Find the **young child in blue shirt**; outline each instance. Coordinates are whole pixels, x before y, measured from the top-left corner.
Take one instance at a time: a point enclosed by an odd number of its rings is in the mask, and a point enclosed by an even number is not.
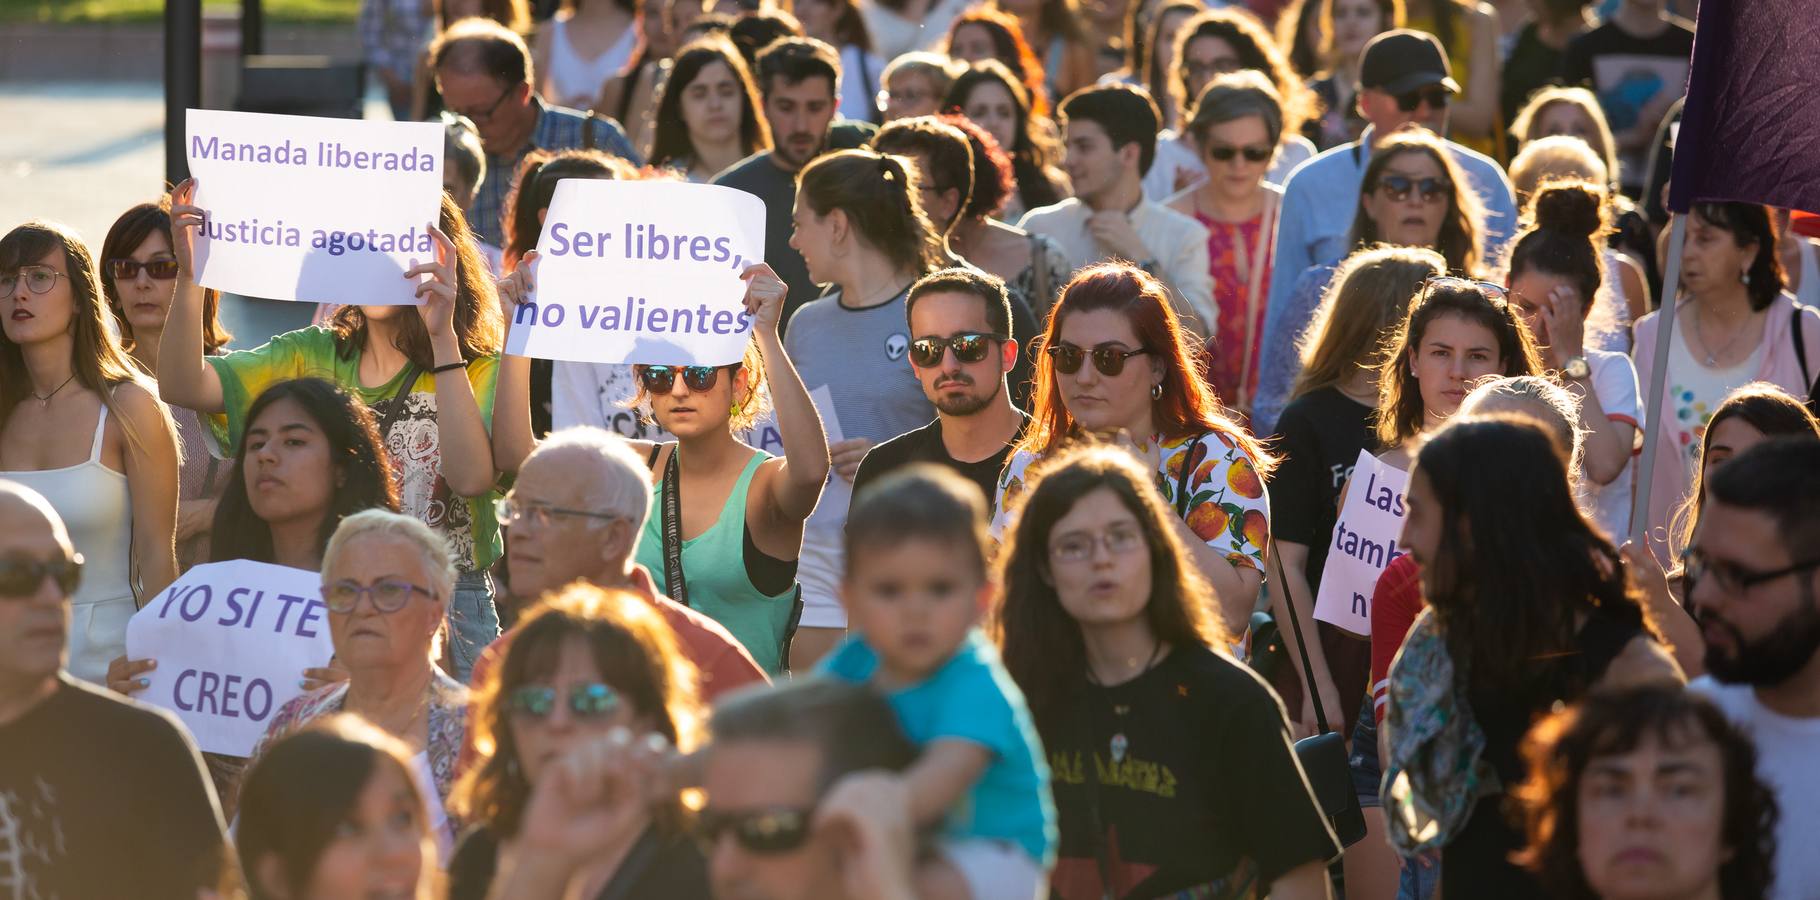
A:
[[[1025,700],[978,624],[995,590],[988,577],[985,503],[977,486],[948,469],[917,463],[882,478],[856,498],[845,527],[846,569],[839,591],[852,634],[819,665],[828,676],[872,685],[886,694],[906,734],[920,749],[920,757],[905,773],[917,825],[941,827],[940,855],[917,872],[919,895],[990,900],[1033,900],[1047,895],[1047,874],[1055,858],[1057,827],[1046,762]]]

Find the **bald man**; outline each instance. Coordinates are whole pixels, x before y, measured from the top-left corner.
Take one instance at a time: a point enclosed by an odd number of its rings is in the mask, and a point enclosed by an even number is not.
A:
[[[0,884],[17,896],[181,898],[193,900],[200,888],[218,883],[225,848],[220,810],[196,747],[178,722],[167,713],[124,700],[65,673],[71,595],[80,579],[81,562],[58,515],[41,495],[15,482],[0,480]]]

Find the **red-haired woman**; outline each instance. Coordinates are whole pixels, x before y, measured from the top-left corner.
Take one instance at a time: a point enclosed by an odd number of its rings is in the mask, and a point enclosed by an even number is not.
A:
[[[1268,507],[1263,481],[1274,461],[1248,432],[1226,417],[1215,394],[1202,375],[1186,334],[1168,303],[1166,288],[1149,274],[1127,265],[1111,263],[1084,268],[1065,288],[1052,313],[1041,344],[1029,427],[1000,479],[993,532],[1003,534],[1009,526],[1027,467],[1071,440],[1093,435],[1127,444],[1154,472],[1161,492],[1177,514],[1178,531],[1220,599],[1222,621],[1231,634],[1243,634],[1260,588],[1268,533]]]

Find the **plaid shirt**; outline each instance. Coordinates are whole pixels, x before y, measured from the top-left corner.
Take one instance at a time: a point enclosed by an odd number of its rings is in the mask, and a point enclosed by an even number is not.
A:
[[[534,93],[531,100],[536,107],[538,118],[529,140],[512,155],[498,155],[488,152],[485,156],[486,172],[471,208],[466,211],[469,224],[485,242],[504,248],[503,216],[521,163],[532,151],[575,149],[586,146],[583,133],[588,121],[584,112],[550,105]],[[594,147],[638,165],[642,163],[620,124],[608,116],[597,116],[594,121]]]
[[[358,31],[365,60],[376,69],[386,70],[408,80],[413,76],[419,56],[435,32],[431,0],[362,0],[358,16]]]

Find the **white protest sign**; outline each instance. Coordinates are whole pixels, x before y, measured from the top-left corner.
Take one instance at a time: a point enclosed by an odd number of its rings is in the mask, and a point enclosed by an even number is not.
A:
[[[681,182],[566,179],[557,184],[537,248],[535,296],[516,307],[504,349],[518,356],[591,362],[723,366],[741,360],[751,333],[751,320],[742,303],[746,288],[739,272],[764,258],[764,204],[758,197],[729,187]]]
[[[809,528],[821,527],[831,529],[838,534],[844,527],[852,496],[852,484],[831,468],[819,502],[805,525]],[[809,391],[810,398],[819,415],[829,444],[837,444],[844,440],[842,429],[836,411],[830,388],[826,384]]]
[[[325,605],[320,598],[320,576],[314,572],[244,560],[199,565],[189,570],[129,621],[125,640],[129,659],[154,659],[158,666],[146,674],[149,684],[136,698],[174,712],[192,732],[202,750],[234,756],[248,756],[275,712],[299,693],[303,669],[326,665],[333,655]]]
[[[1328,551],[1315,604],[1314,617],[1360,636],[1370,635],[1370,602],[1378,577],[1391,561],[1404,553],[1396,548],[1405,512],[1406,472],[1382,462],[1368,452],[1362,450],[1351,475],[1350,486],[1339,514]]]
[[[207,212],[204,234],[197,242],[196,276],[200,285],[247,296],[300,301],[396,305],[415,304],[415,281],[402,277],[415,263],[435,260],[436,248],[428,227],[438,221],[442,193],[443,131],[437,123],[369,121],[191,109],[187,113],[186,151],[189,169],[198,182],[194,204]]]

